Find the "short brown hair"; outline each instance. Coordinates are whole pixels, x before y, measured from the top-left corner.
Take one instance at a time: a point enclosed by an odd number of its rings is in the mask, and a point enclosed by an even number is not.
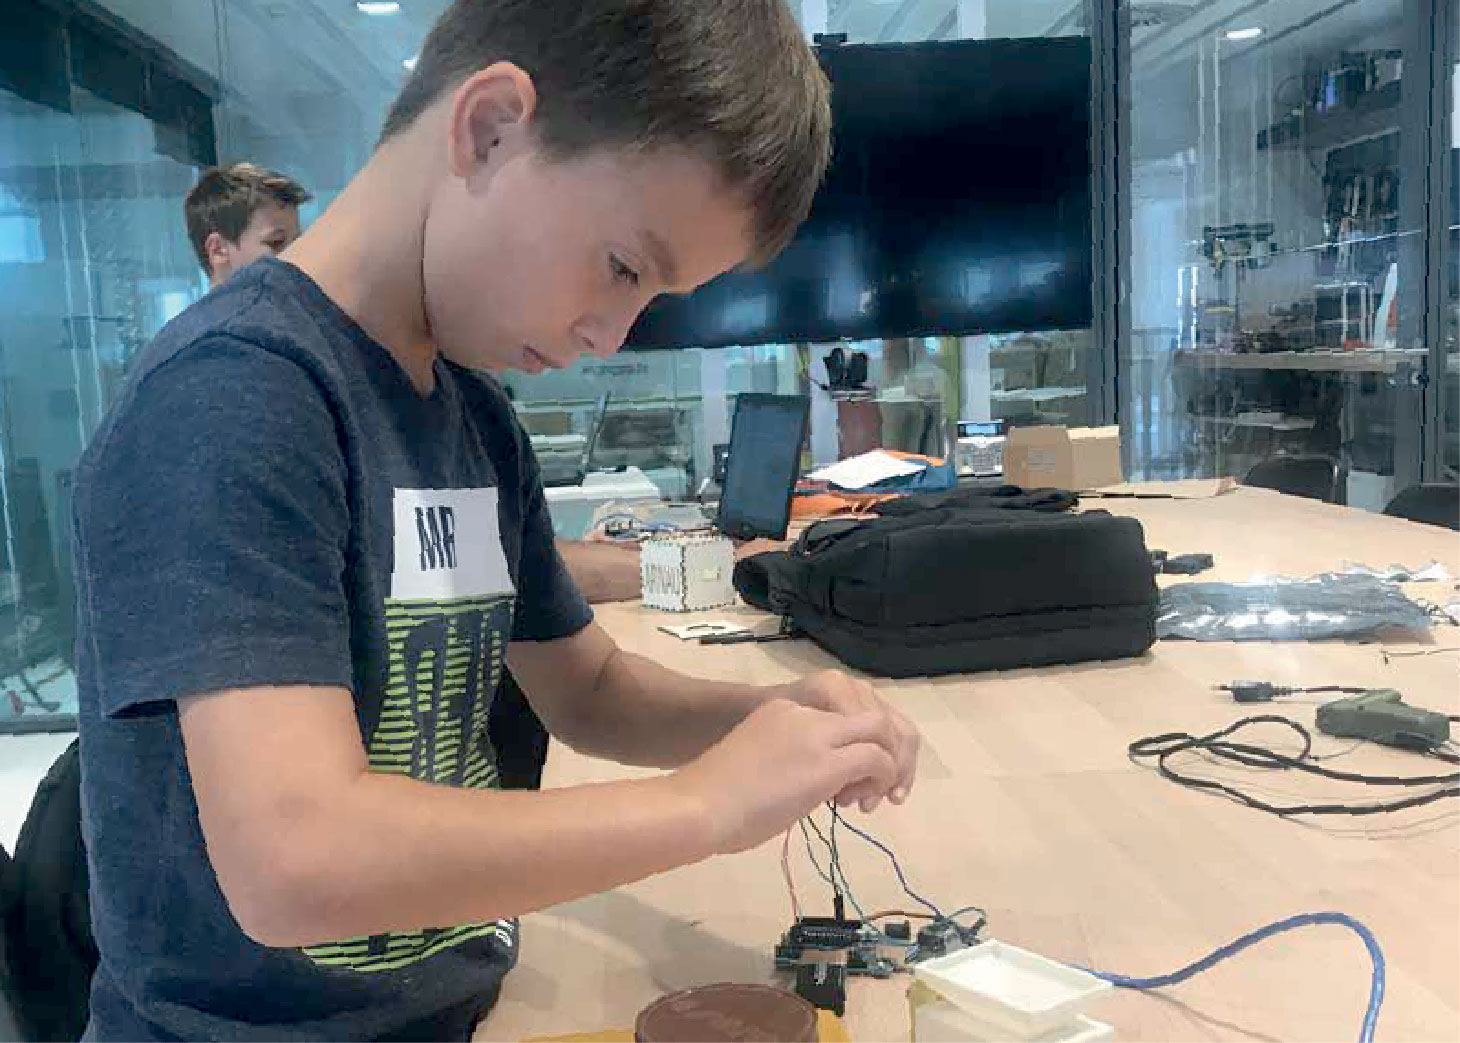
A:
[[[209,235],[217,232],[230,242],[237,243],[252,217],[261,206],[272,203],[282,207],[297,207],[311,200],[312,195],[291,177],[247,162],[206,169],[185,199],[185,212],[189,237],[202,268],[211,275],[207,258],[206,242]]]
[[[710,161],[729,189],[741,193],[755,215],[756,261],[765,262],[781,251],[807,215],[830,155],[829,84],[784,0],[455,0],[430,32],[408,82],[387,115],[382,143],[408,128],[438,97],[497,60],[515,63],[533,78],[538,93],[534,123],[539,143],[553,156],[566,159],[603,146],[645,151],[659,147],[690,147]]]

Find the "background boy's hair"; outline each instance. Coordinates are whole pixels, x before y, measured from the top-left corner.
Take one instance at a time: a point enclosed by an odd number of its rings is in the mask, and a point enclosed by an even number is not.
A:
[[[831,119],[828,82],[784,0],[456,0],[432,29],[411,76],[387,117],[381,143],[401,133],[438,99],[474,73],[498,61],[512,62],[532,76],[538,93],[533,123],[539,143],[555,158],[566,159],[600,147],[638,151],[688,146],[709,161],[728,189],[741,195],[755,217],[755,261],[764,263],[781,251],[806,216],[829,159]]]
[[[312,199],[312,195],[291,177],[250,163],[237,163],[226,167],[217,167],[206,169],[185,199],[185,213],[189,238],[203,270],[211,274],[207,257],[206,240],[215,231],[231,243],[237,243],[255,212],[262,206],[271,203],[284,207],[297,207]]]

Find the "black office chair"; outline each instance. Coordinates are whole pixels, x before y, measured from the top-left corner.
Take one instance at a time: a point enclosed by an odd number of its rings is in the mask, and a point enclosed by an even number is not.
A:
[[[1244,485],[1275,490],[1290,495],[1333,503],[1340,502],[1338,495],[1338,466],[1332,459],[1320,456],[1278,456],[1261,461],[1250,470],[1243,481]]]
[[[1412,486],[1400,492],[1384,509],[1383,514],[1426,524],[1445,527],[1454,530],[1460,530],[1460,484],[1427,483]]]
[[[8,867],[3,929],[8,955],[5,984],[10,1010],[22,1040],[54,1041],[79,1040],[88,1022],[90,983],[98,961],[89,908],[89,876],[81,827],[79,745],[74,740],[56,761],[38,787]]]
[[[15,1043],[21,1039],[17,1018],[13,1010],[9,997],[12,986],[8,969],[8,945],[5,930],[9,910],[14,901],[14,872],[11,859],[4,847],[0,844],[0,1043]]]

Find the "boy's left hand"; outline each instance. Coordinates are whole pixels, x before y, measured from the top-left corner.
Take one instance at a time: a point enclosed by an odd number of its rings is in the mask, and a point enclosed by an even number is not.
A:
[[[915,777],[920,740],[918,730],[904,715],[881,698],[870,684],[839,671],[826,670],[790,683],[777,690],[779,695],[806,706],[851,716],[873,712],[881,714],[885,722],[883,745],[892,756],[897,768],[896,780],[891,787],[871,792],[863,785],[851,787],[838,795],[837,802],[841,807],[857,803],[864,813],[874,810],[884,798],[895,804],[903,804],[909,793]]]

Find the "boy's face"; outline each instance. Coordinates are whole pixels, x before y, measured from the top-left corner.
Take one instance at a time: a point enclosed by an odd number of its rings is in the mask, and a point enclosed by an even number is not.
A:
[[[273,202],[265,202],[255,209],[237,242],[231,242],[218,232],[211,233],[207,241],[209,267],[213,284],[217,285],[253,262],[265,256],[275,256],[301,236],[298,209]]]
[[[447,358],[467,367],[534,373],[567,366],[584,353],[606,357],[619,349],[638,315],[655,295],[688,292],[743,262],[751,250],[751,218],[737,198],[720,186],[709,165],[690,153],[666,152],[627,155],[604,151],[565,161],[551,160],[531,144],[521,146],[464,177],[447,177],[433,197],[425,227],[424,276],[427,317],[436,346]]]

